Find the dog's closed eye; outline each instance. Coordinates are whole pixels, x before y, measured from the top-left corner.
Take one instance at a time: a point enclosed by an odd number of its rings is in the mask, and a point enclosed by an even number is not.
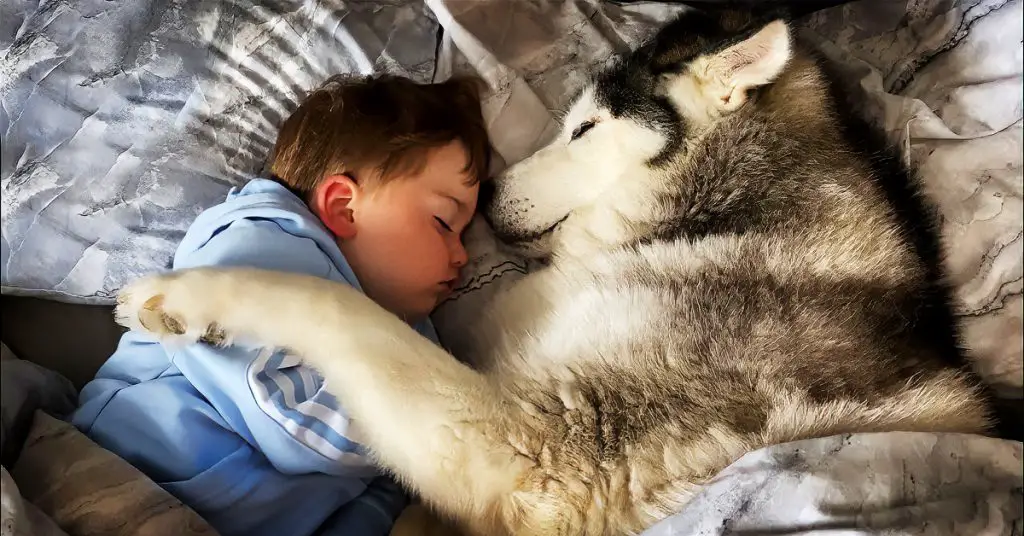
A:
[[[578,139],[584,135],[588,131],[594,127],[596,123],[591,120],[587,120],[589,121],[585,121],[575,128],[572,134],[570,141],[574,141]]]

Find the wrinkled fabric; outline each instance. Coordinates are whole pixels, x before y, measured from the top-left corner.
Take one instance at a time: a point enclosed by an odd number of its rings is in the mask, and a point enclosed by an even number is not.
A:
[[[77,393],[71,382],[58,373],[28,361],[17,358],[4,343],[0,343],[0,462],[9,467],[16,461],[32,423],[34,413],[39,410],[58,416],[68,416],[75,409]]]
[[[4,536],[68,536],[65,532],[58,527],[55,522],[44,514],[33,504],[24,500],[21,495],[16,484],[4,467],[0,467],[0,533]]]
[[[681,512],[648,529],[643,536],[781,535],[884,536],[998,536],[1021,533],[1024,513],[1022,502],[1022,443],[971,435],[892,432],[888,433],[844,435],[774,446],[749,453],[712,479]]]

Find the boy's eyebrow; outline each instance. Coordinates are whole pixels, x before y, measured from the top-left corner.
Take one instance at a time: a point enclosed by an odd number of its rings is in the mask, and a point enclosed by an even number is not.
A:
[[[462,201],[456,197],[450,194],[443,192],[439,192],[440,196],[448,199],[454,202],[460,211],[466,209],[466,204]]]

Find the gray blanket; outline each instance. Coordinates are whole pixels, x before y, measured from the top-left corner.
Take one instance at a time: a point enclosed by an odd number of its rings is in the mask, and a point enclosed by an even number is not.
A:
[[[19,487],[6,468],[13,467],[29,434],[37,409],[65,415],[74,409],[75,391],[68,380],[56,373],[29,362],[18,359],[11,353],[7,346],[0,343],[0,447],[2,466],[0,470],[0,536],[68,536],[54,521],[34,504],[22,497]]]
[[[125,461],[95,444],[70,424],[57,418],[69,414],[75,407],[76,392],[68,380],[55,372],[15,357],[5,345],[0,344],[0,383],[2,424],[0,446],[4,454],[0,477],[0,536],[216,536],[211,527],[195,513]]]
[[[645,532],[644,536],[781,535],[809,534],[822,535],[932,535],[995,536],[1023,534],[1024,510],[1022,503],[1022,444],[974,436],[944,434],[886,433],[846,435],[781,445],[750,453],[716,476],[682,512]]]

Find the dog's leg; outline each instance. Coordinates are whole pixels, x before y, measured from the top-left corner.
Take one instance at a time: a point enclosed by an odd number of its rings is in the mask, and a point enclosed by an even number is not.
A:
[[[515,456],[507,442],[516,411],[503,404],[495,387],[485,377],[461,363],[351,287],[308,276],[249,269],[200,269],[144,278],[127,286],[121,293],[116,314],[119,323],[132,329],[148,331],[172,343],[211,339],[224,343],[248,341],[289,349],[323,374],[328,389],[339,397],[364,436],[364,440],[382,462],[443,511],[464,519],[495,516],[494,505],[511,492],[524,462]]]

